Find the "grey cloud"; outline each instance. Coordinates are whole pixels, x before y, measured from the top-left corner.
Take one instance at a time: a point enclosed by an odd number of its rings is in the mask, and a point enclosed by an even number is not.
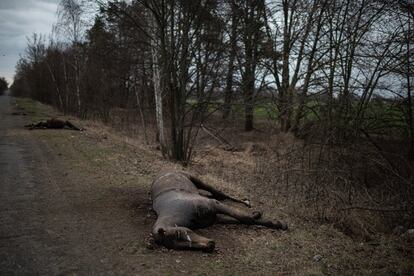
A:
[[[17,10],[21,9],[24,10],[43,3],[56,5],[58,4],[60,0],[0,0],[0,10]]]
[[[24,54],[24,50],[26,46],[26,37],[30,37],[34,32],[44,34],[48,34],[51,32],[52,24],[55,22],[57,5],[60,0],[0,0],[0,76],[4,76],[11,82],[14,72],[14,68],[20,54]]]

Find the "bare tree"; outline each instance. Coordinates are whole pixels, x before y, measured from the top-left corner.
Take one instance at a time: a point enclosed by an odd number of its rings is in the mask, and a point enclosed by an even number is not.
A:
[[[273,41],[273,50],[274,54],[271,60],[270,67],[278,92],[277,104],[280,113],[279,116],[281,130],[285,132],[291,130],[296,96],[300,90],[298,110],[293,127],[298,129],[298,125],[302,116],[303,110],[311,79],[314,75],[317,68],[318,57],[322,26],[324,22],[324,15],[328,1],[324,0],[307,1],[287,0],[283,0],[281,3],[277,2],[268,7],[266,19],[266,28],[268,37]],[[303,84],[302,87],[298,87],[299,82]]]
[[[413,55],[412,44],[414,37],[412,27],[414,23],[414,11],[413,13],[414,4],[407,1],[399,1],[397,5],[389,5],[389,18],[393,19],[392,21],[388,21],[387,24],[391,25],[395,30],[395,32],[391,32],[393,35],[389,40],[390,47],[395,47],[386,54],[390,58],[390,62],[386,64],[384,69],[391,74],[392,77],[400,80],[400,85],[391,89],[392,93],[402,100],[402,110],[404,114],[405,123],[409,141],[407,149],[407,155],[409,159],[414,160],[414,122],[412,84],[412,79],[414,75],[412,64]]]
[[[249,131],[253,130],[254,108],[254,99],[256,91],[256,82],[257,70],[260,60],[260,52],[259,50],[264,38],[263,24],[265,8],[265,2],[261,0],[255,1],[239,1],[237,7],[240,18],[239,24],[241,25],[241,39],[243,46],[243,54],[240,61],[241,81],[241,85],[243,93],[245,122],[244,130]]]
[[[73,58],[73,62],[70,63],[74,71],[75,94],[77,106],[76,112],[80,117],[82,114],[82,102],[80,82],[83,63],[82,65],[81,51],[80,47],[84,37],[87,25],[84,17],[86,4],[86,0],[61,0],[57,11],[58,19],[56,26],[57,32],[63,35],[65,41],[69,42],[72,50]]]

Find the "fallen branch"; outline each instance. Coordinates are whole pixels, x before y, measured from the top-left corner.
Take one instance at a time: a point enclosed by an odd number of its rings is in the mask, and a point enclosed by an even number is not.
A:
[[[220,143],[226,146],[226,150],[228,150],[230,151],[234,149],[234,147],[228,142],[223,138],[218,135],[213,134],[210,130],[209,130],[202,124],[200,125],[201,129],[216,140]]]

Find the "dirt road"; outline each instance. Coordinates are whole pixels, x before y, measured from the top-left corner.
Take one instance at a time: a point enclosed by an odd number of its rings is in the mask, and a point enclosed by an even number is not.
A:
[[[31,141],[16,140],[12,132],[23,124],[20,117],[16,116],[11,117],[12,110],[9,97],[3,96],[0,100],[0,213],[0,268],[3,273],[10,273],[19,272],[23,273],[40,269],[35,263],[36,255],[43,254],[47,247],[38,243],[39,236],[47,234],[43,226],[44,218],[41,214],[43,211],[42,205],[45,192],[43,188],[45,184],[43,181],[38,181],[35,177],[34,164],[39,161],[39,157],[36,152],[30,150],[32,144]]]
[[[106,225],[94,225],[95,221],[86,220],[92,206],[86,206],[82,209],[76,207],[82,200],[82,195],[88,203],[91,196],[75,189],[81,183],[75,183],[73,179],[63,177],[63,172],[59,170],[59,162],[56,158],[57,154],[51,151],[49,147],[40,141],[20,133],[25,121],[21,116],[12,116],[11,98],[5,96],[0,98],[0,190],[0,266],[1,274],[38,274],[43,275],[76,272],[98,273],[108,271],[109,265],[105,263],[105,255],[96,253],[96,249],[99,244],[95,241],[104,238],[100,233],[90,233],[90,228],[101,229]]]
[[[146,267],[145,258],[139,259],[135,253],[139,250],[145,250],[145,235],[149,232],[150,223],[136,227],[135,211],[144,208],[144,213],[148,213],[148,200],[138,184],[134,190],[116,190],[112,181],[95,181],[103,176],[98,168],[85,166],[82,160],[73,158],[78,154],[71,149],[65,152],[57,138],[67,138],[76,139],[75,135],[81,135],[70,131],[38,132],[25,130],[22,126],[28,121],[27,116],[12,116],[14,99],[4,96],[0,100],[0,275],[19,274],[55,275],[60,274],[115,274],[133,274],[144,271],[156,273],[163,270],[156,267]],[[88,169],[86,179],[83,171],[80,167]],[[50,137],[55,138],[52,145]],[[92,177],[94,181],[87,181]],[[77,166],[72,168],[67,165]]]

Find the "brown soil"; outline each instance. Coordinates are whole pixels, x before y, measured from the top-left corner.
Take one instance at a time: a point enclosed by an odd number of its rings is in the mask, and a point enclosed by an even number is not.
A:
[[[329,224],[323,225],[290,216],[276,201],[269,201],[269,196],[261,196],[266,192],[253,189],[245,184],[231,182],[232,175],[243,174],[244,168],[248,171],[252,163],[248,157],[254,151],[262,150],[260,146],[250,146],[249,150],[230,153],[213,147],[206,158],[199,159],[189,170],[201,174],[202,178],[230,193],[241,196],[251,194],[253,207],[264,210],[265,214],[289,222],[290,230],[285,232],[269,230],[264,228],[238,225],[216,225],[199,231],[202,235],[216,240],[217,250],[211,254],[197,252],[168,250],[154,245],[151,240],[150,231],[155,219],[148,193],[153,176],[163,168],[180,168],[175,164],[163,160],[153,146],[146,146],[138,139],[132,139],[117,135],[109,128],[95,122],[70,120],[87,130],[83,132],[64,130],[25,130],[22,126],[30,121],[30,117],[7,116],[1,119],[9,122],[7,126],[0,122],[5,143],[13,142],[22,156],[16,162],[20,179],[10,175],[8,183],[0,183],[1,194],[0,229],[0,274],[36,274],[93,275],[97,274],[132,275],[288,275],[351,274],[408,275],[414,273],[414,258],[413,241],[394,236],[382,237],[368,243],[351,239]],[[60,115],[42,106],[37,106],[45,116]],[[233,166],[234,170],[228,171],[229,166]]]

